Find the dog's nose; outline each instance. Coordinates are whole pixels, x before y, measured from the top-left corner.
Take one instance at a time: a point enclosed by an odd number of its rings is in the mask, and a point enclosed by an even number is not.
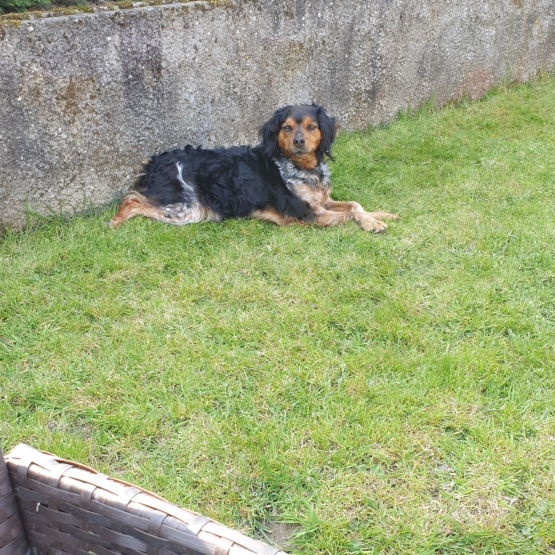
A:
[[[293,142],[294,146],[304,146],[305,142],[305,140],[303,136],[301,135],[297,135],[296,137],[295,135]]]

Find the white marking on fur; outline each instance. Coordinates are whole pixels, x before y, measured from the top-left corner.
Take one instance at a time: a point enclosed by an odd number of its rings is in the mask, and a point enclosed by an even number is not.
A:
[[[197,202],[197,198],[195,189],[188,183],[182,178],[182,172],[184,165],[177,161],[176,165],[178,172],[177,176],[183,188],[183,190],[191,196],[191,203]]]
[[[170,212],[165,214],[158,220],[174,225],[185,225],[193,223],[199,223],[203,221],[214,221],[219,222],[221,221],[221,217],[210,209],[197,204],[196,204],[184,211],[185,212],[174,213]]]
[[[283,157],[273,159],[278,168],[280,173],[288,188],[295,193],[295,187],[301,185],[307,184],[316,189],[328,189],[330,186],[330,179],[331,173],[326,164],[322,163],[315,168],[311,170],[297,167],[292,161]]]

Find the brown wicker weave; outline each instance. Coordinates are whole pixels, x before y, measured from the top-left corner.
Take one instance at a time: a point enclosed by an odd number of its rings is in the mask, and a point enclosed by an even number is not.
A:
[[[180,508],[142,489],[108,477],[80,464],[60,459],[50,454],[38,451],[21,443],[6,455],[8,474],[0,453],[0,555],[24,555],[28,549],[20,526],[22,522],[28,544],[34,554],[61,555],[67,553],[79,555],[97,554],[148,555],[285,555],[281,551],[245,536],[195,512]],[[14,501],[15,492],[19,514]]]
[[[19,515],[13,490],[8,474],[8,471],[1,450],[0,452],[0,555],[25,555],[28,551],[27,542],[24,533],[23,525]]]

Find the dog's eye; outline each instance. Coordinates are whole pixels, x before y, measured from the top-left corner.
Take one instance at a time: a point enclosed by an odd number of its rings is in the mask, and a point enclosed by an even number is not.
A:
[[[290,126],[286,126],[282,128],[284,130],[282,131],[289,132],[290,132],[292,128]]]
[[[310,131],[314,131],[316,128],[316,126],[314,125],[309,125],[307,129]]]

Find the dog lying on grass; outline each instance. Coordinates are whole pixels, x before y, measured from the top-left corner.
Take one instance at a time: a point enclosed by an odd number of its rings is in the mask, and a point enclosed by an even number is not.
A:
[[[325,156],[331,159],[331,149],[338,127],[336,120],[328,116],[322,107],[314,105],[284,106],[277,110],[259,131],[261,142],[256,147],[238,146],[229,148],[205,149],[188,145],[182,149],[155,155],[144,165],[144,172],[135,183],[135,191],[125,197],[117,213],[109,224],[114,229],[132,217],[142,215],[162,222],[179,225],[236,218],[257,218],[282,226],[294,224],[313,224],[321,226],[334,226],[355,220],[365,231],[382,232],[388,226],[380,220],[396,220],[400,216],[383,212],[366,212],[357,202],[338,202],[331,199],[330,172],[324,160]]]

